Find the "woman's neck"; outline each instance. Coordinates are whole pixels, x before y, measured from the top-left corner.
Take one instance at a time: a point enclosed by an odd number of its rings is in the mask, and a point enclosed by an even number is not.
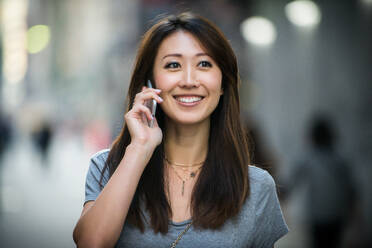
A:
[[[200,123],[191,125],[184,125],[176,124],[172,121],[168,121],[166,127],[166,133],[164,145],[165,145],[165,154],[169,160],[176,163],[189,164],[193,164],[204,161],[206,157],[208,150],[208,146],[210,126],[210,121],[209,119]]]

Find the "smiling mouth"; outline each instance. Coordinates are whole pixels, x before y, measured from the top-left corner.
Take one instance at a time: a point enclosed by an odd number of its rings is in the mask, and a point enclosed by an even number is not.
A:
[[[199,96],[174,96],[174,97],[178,102],[183,103],[189,104],[196,103],[202,100],[205,97]]]

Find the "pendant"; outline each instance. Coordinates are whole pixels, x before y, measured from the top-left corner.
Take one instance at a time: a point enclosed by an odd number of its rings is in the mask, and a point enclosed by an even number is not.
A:
[[[182,196],[184,196],[184,189],[185,181],[183,181],[182,184]]]

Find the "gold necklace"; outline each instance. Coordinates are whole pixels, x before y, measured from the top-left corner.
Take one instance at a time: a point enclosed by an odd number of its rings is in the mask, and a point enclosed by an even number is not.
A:
[[[174,171],[176,175],[182,182],[182,196],[184,196],[184,190],[185,182],[192,178],[194,178],[199,170],[202,168],[202,163],[203,165],[204,161],[200,163],[189,165],[181,164],[177,164],[170,162],[166,157],[165,159],[167,163]],[[189,176],[186,178],[181,177],[176,170],[177,166],[184,166],[180,168],[185,171],[190,172]],[[197,167],[195,166],[200,166],[196,169],[191,171],[186,169],[192,167]],[[188,168],[185,168],[186,167]]]
[[[192,164],[186,164],[176,163],[171,161],[166,157],[163,158],[171,165],[181,167],[196,167],[194,166],[202,165],[205,161],[204,159],[204,161]]]

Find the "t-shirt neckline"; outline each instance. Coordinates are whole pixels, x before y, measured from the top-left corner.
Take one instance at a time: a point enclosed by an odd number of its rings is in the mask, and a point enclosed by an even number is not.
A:
[[[169,224],[175,226],[183,226],[189,224],[191,221],[191,219],[189,219],[179,222],[175,222],[171,220],[169,220]]]

